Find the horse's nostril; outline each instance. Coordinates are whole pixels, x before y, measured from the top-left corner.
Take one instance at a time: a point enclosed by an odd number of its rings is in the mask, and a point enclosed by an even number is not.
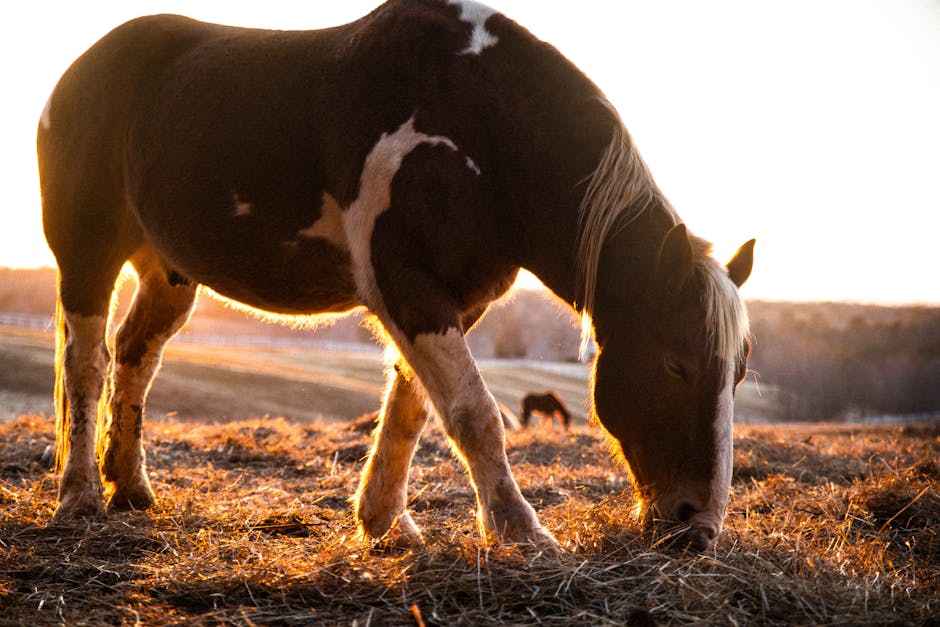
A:
[[[677,517],[680,522],[685,523],[689,522],[694,515],[699,511],[687,502],[684,502],[679,505],[677,512]]]
[[[710,526],[706,525],[694,527],[688,532],[687,537],[692,547],[699,551],[703,551],[709,548],[714,542],[717,536],[717,530]]]

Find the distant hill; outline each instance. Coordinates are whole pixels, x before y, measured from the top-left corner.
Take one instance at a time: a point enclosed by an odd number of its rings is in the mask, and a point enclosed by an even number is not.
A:
[[[940,411],[940,308],[923,306],[881,306],[843,303],[797,303],[754,301],[749,303],[754,343],[750,367],[760,383],[779,391],[778,418],[807,420],[857,418],[873,414],[923,414]],[[550,361],[575,361],[580,336],[576,318],[564,304],[545,291],[519,290],[496,303],[468,339],[476,357],[544,359]],[[313,329],[298,329],[262,321],[203,295],[191,321],[182,334],[184,340],[243,343],[259,340],[286,343],[314,340],[349,343],[372,343],[371,333],[362,324],[362,313],[356,313]],[[52,316],[55,300],[55,269],[24,270],[0,268],[0,312]],[[119,301],[126,307],[135,286],[133,280],[123,283]]]
[[[940,308],[923,306],[888,307],[839,303],[783,303],[755,302],[749,304],[754,345],[750,367],[759,374],[759,380],[774,384],[783,392],[779,400],[781,418],[815,420],[819,417],[853,419],[874,414],[899,414],[908,415],[934,413],[940,410]]]

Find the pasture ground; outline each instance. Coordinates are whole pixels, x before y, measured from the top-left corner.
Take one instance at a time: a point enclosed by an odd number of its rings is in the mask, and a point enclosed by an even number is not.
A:
[[[226,422],[148,420],[144,426],[151,476],[159,501],[151,511],[108,515],[107,519],[50,525],[57,485],[47,466],[53,419],[27,414],[0,425],[0,624],[288,624],[423,625],[784,624],[940,624],[940,425],[879,426],[737,426],[733,495],[726,527],[715,548],[698,555],[686,550],[669,530],[637,527],[628,477],[611,462],[598,428],[579,423],[568,435],[544,426],[508,435],[508,453],[523,491],[567,551],[559,555],[538,554],[530,546],[484,548],[474,527],[472,491],[436,425],[429,426],[416,457],[411,482],[411,509],[425,533],[426,546],[403,552],[377,550],[356,539],[349,501],[369,445],[369,419],[349,423],[268,418]]]

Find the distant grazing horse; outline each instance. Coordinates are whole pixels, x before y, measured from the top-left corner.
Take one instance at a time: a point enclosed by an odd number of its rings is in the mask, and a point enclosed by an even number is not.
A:
[[[45,234],[58,262],[57,434],[60,481],[57,518],[102,515],[102,475],[114,509],[148,508],[154,501],[141,441],[145,399],[166,343],[188,320],[200,284],[244,305],[278,314],[305,315],[367,307],[399,351],[355,501],[355,514],[362,536],[407,545],[422,537],[406,506],[410,463],[432,402],[469,474],[477,499],[479,527],[486,541],[556,543],[523,497],[509,467],[498,406],[484,383],[463,337],[524,267],[579,312],[598,344],[593,387],[595,413],[634,476],[646,516],[685,521],[694,544],[708,546],[721,530],[731,480],[733,392],[745,373],[749,321],[737,289],[752,270],[752,241],[744,245],[726,267],[714,260],[708,243],[690,234],[656,185],[617,113],[592,82],[555,49],[499,13],[470,0],[391,0],[357,22],[317,31],[271,31],[212,25],[169,14],[139,18],[116,28],[75,61],[56,86],[39,121],[38,148]],[[126,261],[135,269],[140,284],[112,345],[105,340],[113,288]]]
[[[554,423],[556,419],[566,430],[570,427],[571,417],[569,412],[559,397],[549,390],[542,394],[529,393],[521,400],[521,420],[523,428],[528,426],[530,418],[534,413],[546,417]]]

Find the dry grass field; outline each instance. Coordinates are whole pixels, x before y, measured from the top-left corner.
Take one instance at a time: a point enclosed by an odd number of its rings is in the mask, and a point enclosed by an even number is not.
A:
[[[937,624],[940,613],[940,426],[892,427],[738,427],[732,503],[726,528],[715,548],[699,555],[688,551],[665,529],[641,530],[633,520],[629,480],[610,460],[596,428],[580,424],[567,434],[544,427],[509,434],[508,452],[524,492],[567,550],[561,555],[538,554],[529,547],[483,547],[473,525],[473,493],[436,425],[429,426],[414,463],[411,506],[426,535],[425,547],[403,552],[382,552],[356,540],[349,502],[369,443],[370,422],[336,423],[256,419],[217,424],[163,419],[146,423],[151,475],[160,500],[152,511],[109,515],[108,519],[49,525],[55,502],[55,481],[46,464],[53,426],[50,418],[26,415],[0,426],[0,622],[7,624],[354,624],[358,625],[549,624]]]
[[[736,425],[733,495],[725,530],[714,548],[698,555],[677,542],[678,529],[642,529],[634,522],[630,478],[610,460],[600,430],[580,419],[567,435],[542,424],[530,431],[508,433],[508,453],[523,491],[566,550],[560,555],[539,554],[530,547],[483,547],[474,525],[472,489],[436,424],[429,425],[416,457],[411,482],[411,510],[425,533],[425,546],[405,552],[382,551],[357,540],[349,501],[369,445],[370,419],[351,419],[375,407],[381,386],[380,359],[374,355],[341,355],[282,350],[248,354],[225,348],[173,346],[157,384],[145,430],[151,476],[159,501],[152,511],[112,514],[107,519],[50,525],[57,483],[48,467],[54,421],[40,410],[20,409],[0,425],[0,624],[359,625],[848,624],[938,625],[940,615],[940,424],[867,427],[847,425],[776,426]],[[51,357],[47,333],[8,330],[0,334],[0,409],[47,404]],[[510,405],[523,389],[558,388],[581,418],[585,373],[577,368],[544,369],[522,363],[490,363],[483,370],[498,399]],[[755,400],[747,389],[740,405],[757,410],[773,396]]]

